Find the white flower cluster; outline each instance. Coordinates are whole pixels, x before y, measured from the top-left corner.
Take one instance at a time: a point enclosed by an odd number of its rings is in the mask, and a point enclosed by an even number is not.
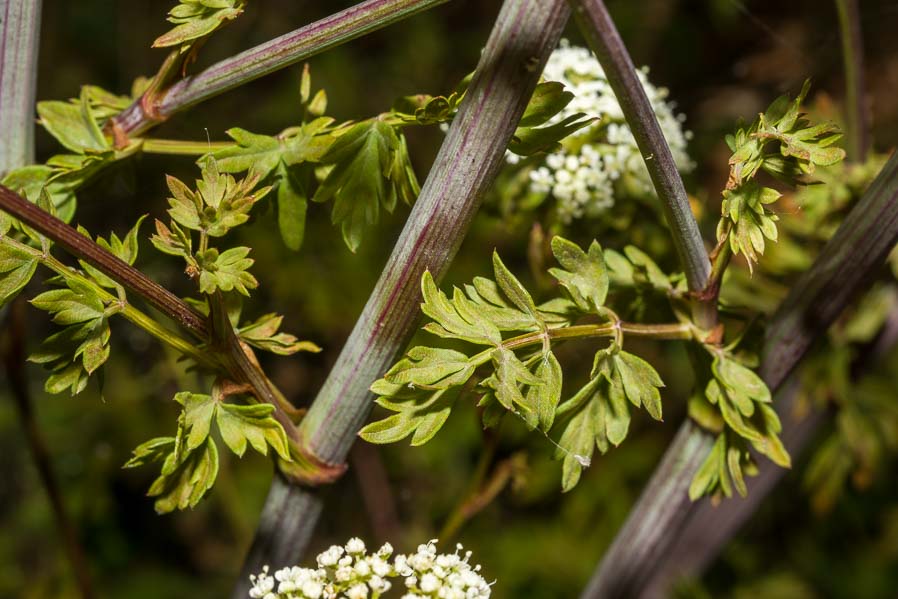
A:
[[[342,547],[334,545],[317,557],[317,569],[294,567],[283,568],[270,575],[267,565],[260,574],[249,576],[253,586],[248,596],[253,599],[377,599],[392,588],[391,577],[403,577],[407,592],[401,599],[487,599],[490,595],[490,586],[479,573],[480,566],[469,565],[471,551],[460,557],[462,546],[458,545],[455,554],[437,554],[435,540],[419,546],[416,554],[400,555],[391,563],[393,548],[387,543],[374,554],[368,556],[364,541],[353,537]]]
[[[434,539],[426,544],[419,545],[415,554],[397,557],[394,566],[399,576],[405,577],[405,583],[409,592],[401,599],[472,599],[489,598],[491,590],[490,586],[479,573],[480,565],[470,566],[469,561],[471,554],[470,550],[462,557],[458,554],[462,549],[461,544],[457,545],[455,554],[437,554]]]
[[[643,159],[603,70],[589,49],[573,46],[566,40],[562,40],[560,47],[551,54],[543,74],[546,80],[563,83],[566,89],[574,94],[574,98],[550,123],[558,122],[576,113],[583,113],[600,119],[595,123],[578,131],[563,142],[561,149],[546,156],[542,164],[530,171],[529,191],[541,195],[552,195],[556,201],[556,210],[561,221],[565,223],[584,216],[597,216],[613,205],[615,192],[620,190],[620,183],[626,181],[628,188],[639,193],[653,193],[651,181]],[[667,102],[668,90],[654,87],[647,79],[647,69],[643,68],[638,74],[678,167],[684,173],[695,167],[685,150],[692,133],[683,130],[684,115],[674,113],[674,103]],[[521,158],[508,153],[509,163],[517,163]]]

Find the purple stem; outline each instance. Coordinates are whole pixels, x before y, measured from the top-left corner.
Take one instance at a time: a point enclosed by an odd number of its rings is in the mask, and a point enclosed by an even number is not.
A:
[[[427,269],[438,279],[446,272],[482,199],[504,161],[504,153],[547,60],[558,41],[570,14],[564,0],[505,0],[464,101],[450,129],[400,237],[381,276],[325,384],[300,426],[307,452],[335,465],[342,463],[373,406],[369,385],[384,373],[408,341],[419,318],[420,280]],[[277,476],[269,494],[254,541],[233,597],[246,597],[248,576],[267,564],[274,568],[297,563],[310,539],[323,503],[317,491],[289,485]]]

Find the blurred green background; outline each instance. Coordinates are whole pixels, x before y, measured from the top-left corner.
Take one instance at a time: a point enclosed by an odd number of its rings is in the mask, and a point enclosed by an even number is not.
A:
[[[66,502],[87,554],[98,597],[225,597],[238,571],[273,473],[269,461],[254,454],[239,461],[225,455],[214,493],[193,511],[160,517],[144,494],[155,473],[152,468],[121,471],[133,446],[173,430],[178,412],[171,399],[176,390],[195,388],[198,382],[159,346],[125,322],[116,322],[102,397],[94,383],[78,397],[46,396],[40,366],[26,367],[38,416]],[[637,64],[650,65],[652,82],[668,87],[695,136],[690,149],[697,166],[687,186],[709,212],[716,212],[729,152],[721,139],[739,117],[750,119],[780,92],[797,90],[811,76],[818,101],[841,103],[843,84],[836,14],[832,1],[621,0],[608,3]],[[663,352],[661,375],[672,381],[665,393],[665,422],[660,425],[638,418],[626,444],[594,462],[575,491],[561,496],[558,469],[549,442],[508,424],[497,447],[497,460],[514,460],[515,481],[459,534],[495,585],[495,597],[572,597],[582,588],[682,419],[688,382],[666,375],[685,369],[686,358],[680,346],[649,347],[644,352]],[[837,597],[894,597],[898,583],[898,493],[886,470],[864,493],[850,491],[825,519],[815,516],[794,472],[702,582],[684,590],[684,596]],[[350,254],[329,221],[329,207],[311,205],[305,246],[296,254],[282,247],[271,210],[240,231],[241,242],[254,248],[254,273],[262,285],[245,311],[252,316],[275,310],[286,315],[285,328],[324,347],[322,354],[283,358],[266,356],[264,364],[282,390],[300,406],[310,402],[335,359],[383,265],[409,209],[401,208],[367,236],[357,254]],[[363,463],[327,492],[327,507],[313,544],[313,552],[358,534],[373,544],[389,539],[401,551],[434,537],[465,492],[483,445],[474,408],[457,409],[435,441],[424,447],[357,448],[352,464]],[[314,86],[328,90],[329,114],[341,120],[365,117],[387,109],[395,97],[419,92],[446,93],[474,67],[500,4],[497,0],[453,0],[443,6],[309,60]],[[136,75],[151,75],[165,54],[148,46],[165,28],[170,1],[44,0],[38,99],[72,98],[84,82],[125,94]],[[0,596],[30,598],[79,596],[12,402],[0,384]],[[153,133],[162,138],[220,140],[233,125],[270,135],[298,121],[299,65],[221,96],[173,118]],[[163,172],[191,181],[197,172],[190,158],[146,156],[126,162],[80,194],[77,221],[95,233],[125,232],[140,214],[163,215],[166,195]],[[898,1],[862,0],[861,12],[877,148],[891,149],[898,131]],[[253,0],[243,16],[209,41],[193,70],[353,4],[319,0]],[[506,224],[486,208],[463,245],[448,278],[455,283],[489,271],[487,248],[497,247],[515,272],[526,273],[527,227]],[[161,284],[186,293],[190,287],[177,262],[152,251],[146,226],[138,265]],[[436,129],[411,131],[408,143],[422,182],[443,135]],[[30,351],[51,329],[44,315],[28,310]],[[37,137],[39,161],[59,150],[42,130]],[[383,466],[386,480],[356,475]]]

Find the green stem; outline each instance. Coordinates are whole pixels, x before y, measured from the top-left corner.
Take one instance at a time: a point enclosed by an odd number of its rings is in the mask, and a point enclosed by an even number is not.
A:
[[[221,368],[220,364],[211,357],[208,351],[202,349],[164,327],[152,318],[129,303],[117,297],[88,277],[69,267],[51,255],[4,235],[0,235],[0,243],[16,250],[30,254],[44,266],[66,279],[75,280],[79,283],[90,288],[101,300],[106,305],[116,305],[119,309],[119,314],[163,343],[200,364],[213,368]]]
[[[592,324],[580,325],[522,334],[503,341],[499,347],[514,350],[533,345],[542,344],[546,339],[558,341],[577,339],[608,337],[617,337],[623,334],[638,337],[672,340],[688,340],[694,338],[694,327],[690,324],[675,323],[665,324],[639,324],[619,321],[615,323]],[[480,366],[488,362],[496,348],[491,347],[482,351],[470,358],[470,362]]]
[[[73,228],[0,184],[0,208],[62,247],[78,258],[88,263],[172,319],[200,340],[205,341],[208,334],[205,320],[177,296],[153,281],[136,269]]]
[[[175,140],[145,138],[131,140],[140,143],[141,151],[145,153],[167,155],[177,155],[200,156],[234,146],[234,142],[217,142],[197,141]]]
[[[0,128],[3,138],[0,148],[0,178],[10,170],[32,163],[34,159],[34,113],[41,14],[41,0],[5,0],[0,6],[0,86]]]
[[[846,103],[846,128],[847,156],[849,160],[859,163],[865,162],[870,143],[870,128],[869,117],[865,101],[863,44],[858,7],[858,0],[836,0],[841,39],[845,81]]]

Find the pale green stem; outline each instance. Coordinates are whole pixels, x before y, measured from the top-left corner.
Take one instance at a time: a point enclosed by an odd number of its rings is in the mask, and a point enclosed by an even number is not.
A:
[[[3,137],[0,146],[0,179],[9,170],[29,164],[34,160],[34,113],[41,12],[41,0],[1,0],[0,5],[0,131]]]
[[[235,146],[235,142],[216,142],[172,140],[147,138],[145,139],[133,139],[132,141],[138,142],[142,152],[151,154],[201,156],[206,154]]]
[[[164,327],[152,318],[129,303],[121,299],[86,276],[67,266],[51,255],[4,235],[0,235],[0,243],[22,252],[26,252],[35,258],[44,266],[66,279],[76,280],[81,284],[90,288],[106,306],[118,306],[119,314],[161,342],[198,363],[213,368],[221,368],[220,364],[214,360],[209,352],[193,344]]]
[[[858,0],[836,0],[841,40],[845,82],[845,101],[847,156],[849,160],[859,163],[865,162],[870,143],[870,121],[865,99],[863,41],[861,32]]]
[[[612,323],[577,325],[523,334],[504,340],[499,347],[514,350],[534,345],[542,344],[546,339],[553,341],[609,337],[616,337],[620,334],[638,337],[671,340],[688,340],[694,338],[694,327],[689,324],[678,323],[662,324],[645,324],[621,322]],[[484,364],[489,361],[496,348],[491,347],[471,357],[469,361],[474,364],[479,365]]]

